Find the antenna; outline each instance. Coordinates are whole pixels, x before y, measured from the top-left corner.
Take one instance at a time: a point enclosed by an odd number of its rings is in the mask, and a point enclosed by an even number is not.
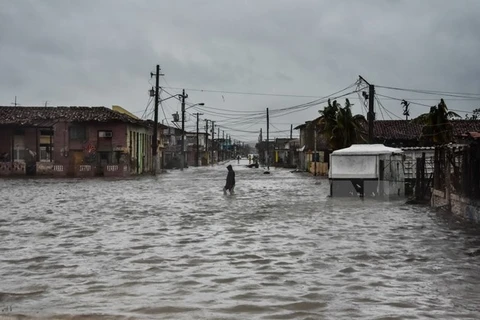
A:
[[[20,105],[17,103],[17,96],[15,96],[15,99],[13,103],[10,103],[16,107]]]

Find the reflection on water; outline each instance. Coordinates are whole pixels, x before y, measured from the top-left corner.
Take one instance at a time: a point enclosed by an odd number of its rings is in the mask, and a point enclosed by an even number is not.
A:
[[[119,180],[0,180],[0,318],[21,315],[62,319],[98,318],[194,319],[367,319],[480,318],[480,275],[478,268],[480,257],[474,253],[480,246],[478,233],[430,212],[427,208],[405,205],[401,202],[381,202],[370,200],[328,198],[328,181],[315,179],[300,173],[272,169],[270,175],[264,175],[262,169],[247,169],[232,162],[238,175],[235,196],[224,196],[222,190],[227,171],[223,166],[175,171],[161,176]]]

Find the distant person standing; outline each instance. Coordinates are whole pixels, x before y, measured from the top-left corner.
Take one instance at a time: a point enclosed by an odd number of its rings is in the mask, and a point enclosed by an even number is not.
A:
[[[237,155],[237,162],[239,165],[240,161],[240,155]]]
[[[223,190],[225,195],[227,194],[227,189],[231,195],[232,194],[234,193],[235,181],[235,173],[231,165],[229,165],[227,166],[228,172],[226,180],[226,184]]]

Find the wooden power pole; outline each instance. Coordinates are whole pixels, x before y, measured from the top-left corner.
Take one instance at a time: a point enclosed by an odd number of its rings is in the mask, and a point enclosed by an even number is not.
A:
[[[266,109],[267,123],[267,137],[266,144],[267,154],[266,158],[267,166],[267,170],[269,170],[269,108]]]
[[[374,108],[374,102],[375,90],[374,85],[371,84],[367,81],[361,76],[358,77],[363,81],[369,86],[369,90],[368,97],[369,107],[367,116],[368,124],[368,140],[371,145],[374,141],[374,130],[373,132],[374,126],[375,115]]]
[[[194,116],[195,114],[197,118],[196,129],[196,163],[195,161],[197,168],[199,165],[199,116],[204,114],[200,113],[195,113]]]

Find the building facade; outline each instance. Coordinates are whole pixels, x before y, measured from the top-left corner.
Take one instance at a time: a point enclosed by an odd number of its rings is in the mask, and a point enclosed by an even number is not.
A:
[[[0,107],[0,175],[42,175],[83,177],[104,176],[125,176],[150,172],[152,168],[152,154],[151,150],[152,132],[151,126],[145,121],[112,110],[104,107]]]

